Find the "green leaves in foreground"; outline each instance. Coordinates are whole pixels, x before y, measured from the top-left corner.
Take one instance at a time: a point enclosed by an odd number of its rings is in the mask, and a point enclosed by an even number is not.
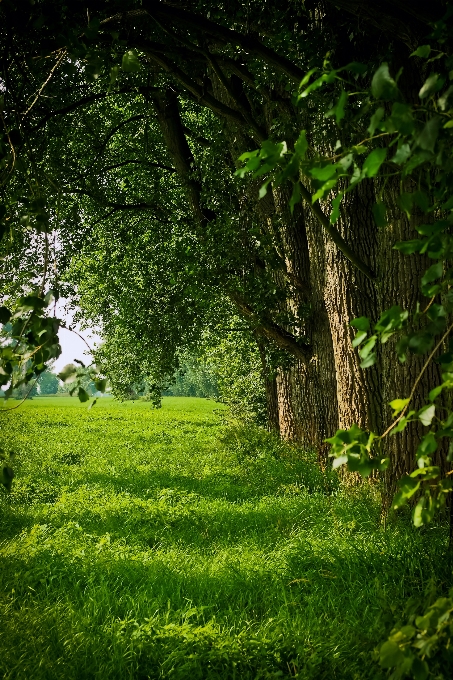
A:
[[[81,361],[77,367],[75,364],[66,364],[57,377],[65,383],[74,383],[68,393],[72,396],[76,392],[79,400],[82,403],[89,401],[90,395],[85,388],[91,382],[95,385],[96,391],[105,393],[107,385],[107,379],[100,376],[96,367],[92,366],[86,367]],[[90,406],[90,408],[96,403],[95,399]]]
[[[452,640],[453,636],[453,589],[450,589],[448,597],[440,597],[432,604],[423,610],[421,615],[417,615],[417,610],[410,613],[408,622],[404,625],[393,629],[387,641],[383,643],[378,651],[380,666],[385,669],[394,669],[390,676],[391,680],[398,680],[409,676],[415,680],[425,680],[429,677],[448,677],[442,673],[450,671],[453,660]],[[437,675],[436,671],[440,671],[443,675]]]
[[[13,390],[23,385],[32,388],[37,379],[45,370],[48,362],[58,358],[61,353],[58,335],[60,320],[48,315],[47,310],[54,298],[51,290],[46,296],[35,294],[27,295],[19,299],[15,307],[9,310],[6,306],[0,307],[0,322],[2,326],[0,333],[0,387],[7,386],[4,392],[6,399],[12,395]]]
[[[325,440],[332,445],[331,454],[333,458],[333,469],[345,464],[350,472],[358,472],[363,477],[369,476],[373,470],[384,471],[387,467],[389,463],[389,459],[378,455],[372,456],[372,450],[373,442],[376,438],[376,434],[366,432],[354,424],[349,430],[337,430],[335,436]]]

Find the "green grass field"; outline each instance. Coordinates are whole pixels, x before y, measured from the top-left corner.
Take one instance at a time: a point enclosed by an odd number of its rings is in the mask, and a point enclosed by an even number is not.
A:
[[[441,525],[417,532],[405,516],[393,519],[384,531],[377,496],[368,485],[355,491],[341,491],[333,473],[323,474],[314,464],[313,455],[276,442],[260,430],[224,426],[222,406],[196,398],[164,398],[162,409],[154,410],[145,402],[119,404],[105,397],[91,411],[71,398],[37,398],[12,412],[0,414],[1,445],[17,452],[13,493],[0,492],[1,513],[0,634],[0,673],[3,678],[43,680],[172,678],[176,680],[219,679],[376,679],[386,677],[372,657],[373,648],[388,634],[396,613],[410,594],[425,589],[435,576],[440,585],[446,577],[440,566],[448,532]]]

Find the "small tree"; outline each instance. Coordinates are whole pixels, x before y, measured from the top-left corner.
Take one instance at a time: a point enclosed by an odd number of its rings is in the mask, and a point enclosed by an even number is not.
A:
[[[57,394],[59,384],[59,380],[57,376],[53,372],[49,371],[45,371],[40,377],[38,382],[39,386],[39,390],[41,395],[52,395]]]

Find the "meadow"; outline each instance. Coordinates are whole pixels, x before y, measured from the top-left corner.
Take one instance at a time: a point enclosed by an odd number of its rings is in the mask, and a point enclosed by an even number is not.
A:
[[[448,578],[443,560],[448,532],[441,524],[415,531],[407,514],[391,517],[386,527],[381,523],[379,495],[373,485],[342,489],[334,472],[319,470],[313,453],[283,444],[259,429],[226,423],[224,407],[206,399],[167,397],[158,411],[145,402],[118,403],[104,397],[90,410],[72,398],[37,398],[1,416],[1,445],[16,452],[16,477],[10,495],[1,489],[0,604],[0,673],[3,678],[43,680],[172,678],[176,680],[301,678],[305,680],[385,678],[372,652],[388,634],[406,599],[429,588],[442,588]]]

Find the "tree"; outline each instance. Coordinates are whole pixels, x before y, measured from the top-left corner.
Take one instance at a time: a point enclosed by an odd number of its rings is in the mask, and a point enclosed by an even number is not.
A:
[[[364,149],[368,122],[359,115],[361,103],[341,94],[341,79],[328,74],[352,61],[365,67],[346,72],[362,93],[385,58],[391,74],[404,66],[399,92],[413,103],[427,67],[409,56],[434,19],[442,16],[443,3],[433,3],[428,10],[412,3],[307,3],[303,8],[275,2],[263,14],[262,3],[213,6],[208,2],[190,2],[183,10],[162,2],[97,3],[86,13],[44,1],[33,6],[5,4],[1,9],[10,38],[4,42],[5,119],[9,136],[4,145],[9,176],[4,215],[14,244],[19,220],[42,231],[41,255],[47,284],[53,283],[48,263],[53,258],[61,275],[77,293],[86,314],[99,321],[118,361],[130,355],[124,380],[151,371],[157,386],[177,369],[178,349],[198,343],[204,327],[237,312],[257,341],[266,369],[268,416],[285,437],[308,441],[326,454],[325,438],[339,427],[381,428],[391,417],[387,404],[403,384],[412,384],[423,361],[415,355],[402,370],[384,346],[373,368],[364,373],[352,346],[351,319],[362,316],[374,318],[398,296],[405,307],[419,302],[418,281],[426,265],[409,266],[401,254],[390,249],[395,240],[412,234],[415,223],[396,202],[400,187],[371,174],[334,206],[323,176],[323,164],[346,148]],[[306,153],[321,166],[296,183],[300,196],[294,196],[291,171],[280,183],[268,184],[257,201],[261,177],[233,177],[238,156],[261,145],[261,156],[249,157],[264,178],[288,149]],[[417,427],[411,427],[387,444],[399,472],[410,469],[418,440]],[[394,218],[379,230],[373,216],[373,205],[384,202]],[[27,198],[18,193],[24,174],[34,178],[33,196]],[[275,348],[291,357],[274,370],[270,358]],[[59,252],[53,253],[47,231],[59,229]],[[416,398],[421,406],[426,385],[421,382]],[[328,214],[338,206],[340,219],[332,223]],[[27,33],[17,32],[26,14]],[[45,89],[35,89],[28,71]]]
[[[38,382],[39,388],[39,393],[42,395],[52,395],[57,394],[58,389],[59,385],[59,379],[55,374],[48,370],[41,374]]]

